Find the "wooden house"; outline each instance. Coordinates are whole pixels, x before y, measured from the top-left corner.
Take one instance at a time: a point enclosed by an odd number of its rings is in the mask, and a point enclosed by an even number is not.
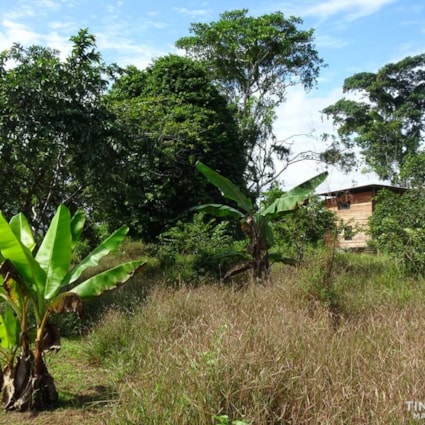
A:
[[[337,246],[342,249],[354,249],[359,250],[367,248],[370,237],[368,234],[368,220],[374,211],[375,205],[374,198],[381,189],[387,189],[399,193],[403,193],[406,189],[399,187],[377,184],[370,184],[368,185],[355,187],[322,193],[319,195],[325,197],[325,203],[326,207],[335,213],[339,221],[343,226],[343,230],[339,236]]]

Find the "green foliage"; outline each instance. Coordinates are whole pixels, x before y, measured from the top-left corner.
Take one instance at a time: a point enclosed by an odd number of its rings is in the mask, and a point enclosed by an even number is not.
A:
[[[222,278],[224,273],[235,261],[244,257],[244,241],[238,242],[233,239],[228,221],[217,222],[214,218],[206,221],[203,213],[194,214],[192,222],[180,222],[159,236],[158,257],[167,281],[176,282],[187,282],[196,283],[208,277]]]
[[[7,304],[5,314],[0,321],[0,335],[2,348],[11,350],[7,360],[8,374],[3,388],[3,399],[6,409],[13,410],[39,409],[56,400],[57,394],[43,360],[43,353],[60,349],[59,332],[48,319],[53,315],[71,312],[82,313],[82,302],[115,287],[129,279],[135,271],[143,265],[143,261],[131,261],[94,275],[82,281],[77,281],[85,270],[98,265],[101,258],[113,251],[125,237],[129,229],[123,226],[111,235],[78,264],[72,264],[72,252],[80,238],[85,219],[80,210],[72,218],[68,208],[62,204],[57,210],[39,247],[35,249],[34,238],[25,216],[21,213],[8,222],[0,212],[0,282],[0,300]],[[29,370],[25,377],[21,376],[20,369],[24,363]],[[20,352],[15,365],[15,355],[19,346]],[[35,333],[30,332],[30,328],[35,328]],[[18,329],[20,337],[18,341]]]
[[[374,245],[381,251],[386,253],[391,256],[397,261],[401,261],[407,268],[411,272],[425,274],[425,254],[423,249],[425,242],[425,199],[423,189],[408,190],[402,195],[396,194],[390,191],[381,191],[375,200],[376,204],[375,210],[370,220],[370,227]]]
[[[250,200],[229,180],[204,164],[197,162],[197,168],[207,179],[211,183],[217,187],[225,197],[236,202],[242,212],[219,204],[210,204],[198,206],[192,209],[223,217],[227,215],[240,220],[242,230],[249,236],[249,244],[247,250],[252,260],[234,266],[226,275],[230,276],[248,269],[253,269],[253,278],[260,281],[264,278],[269,279],[270,273],[269,250],[275,242],[271,222],[282,218],[300,206],[314,189],[326,179],[329,173],[325,172],[307,181],[276,198],[270,205],[263,205],[259,211],[255,210]],[[294,264],[293,260],[275,254],[273,260]]]
[[[408,160],[414,158],[423,143],[425,104],[425,97],[423,85],[424,75],[425,54],[405,58],[397,63],[385,65],[376,73],[358,73],[346,79],[343,88],[344,92],[352,92],[364,97],[366,101],[357,101],[344,98],[322,110],[326,115],[332,118],[338,129],[338,136],[330,150],[335,154],[326,156],[329,160],[334,159],[339,163],[345,158],[345,153],[352,154],[352,149],[358,147],[367,165],[383,179],[390,179],[395,182],[400,181],[400,172],[406,164]]]
[[[296,259],[298,263],[303,259],[305,251],[314,248],[322,246],[324,242],[325,233],[335,231],[335,217],[334,213],[327,209],[322,201],[318,197],[310,196],[307,202],[289,214],[285,216],[285,220],[272,223],[275,241],[275,246],[277,250]],[[284,193],[276,183],[270,190],[263,195],[262,205],[266,206],[269,205],[277,199],[283,196]]]
[[[0,317],[0,354],[4,363],[4,364],[8,365],[12,363],[17,349],[19,345],[20,333],[19,320],[12,309],[8,305],[4,309],[4,315]]]
[[[272,126],[275,118],[275,108],[284,101],[287,87],[301,83],[307,90],[313,86],[323,63],[313,45],[313,30],[303,30],[299,28],[303,23],[300,18],[292,17],[286,18],[281,11],[256,17],[248,16],[248,9],[223,12],[219,21],[208,23],[193,23],[190,28],[191,36],[181,38],[176,43],[177,47],[185,50],[188,55],[203,62],[215,80],[219,88],[236,108],[238,121],[247,154],[248,162],[247,180],[253,183],[255,194],[259,196],[261,187],[273,174],[273,165],[272,155],[277,154],[281,159],[288,155],[288,149],[284,148],[274,139]],[[271,150],[266,146],[266,142],[271,143]]]
[[[425,187],[425,151],[421,150],[412,155],[408,156],[405,161],[403,166],[400,172],[400,180],[404,182],[408,188],[409,187],[418,188]]]
[[[108,86],[108,77],[114,69],[103,64],[99,53],[96,49],[95,38],[84,29],[70,39],[73,43],[72,52],[65,60],[61,60],[59,52],[40,46],[23,47],[17,43],[0,54],[0,143],[0,196],[2,200],[2,211],[8,216],[23,212],[38,232],[44,232],[58,204],[64,203],[75,208],[82,206],[96,210],[93,188],[104,188],[108,186],[116,168],[118,155],[117,146],[112,143],[113,117],[103,104],[102,97]]]
[[[319,304],[328,310],[332,319],[336,320],[336,325],[340,320],[349,322],[363,316],[366,310],[384,309],[388,305],[397,306],[398,309],[404,309],[409,302],[413,301],[423,303],[423,295],[422,291],[423,279],[418,275],[412,275],[406,272],[406,268],[392,257],[382,253],[375,255],[368,253],[343,252],[325,247],[307,253],[297,276],[298,282],[311,306],[315,306]]]
[[[215,415],[213,416],[214,424],[217,425],[248,425],[248,422],[239,420],[231,420],[228,415]]]
[[[152,240],[183,217],[189,207],[197,203],[217,200],[219,195],[193,170],[196,160],[206,160],[243,187],[243,175],[246,165],[245,152],[233,114],[224,98],[212,84],[211,79],[202,65],[187,58],[170,55],[159,59],[142,72],[130,66],[113,87],[108,100],[119,119],[126,147],[125,173],[116,176],[118,184],[108,191],[104,204],[108,211],[108,219],[113,223],[124,221],[131,223],[132,235],[142,236],[146,240]]]

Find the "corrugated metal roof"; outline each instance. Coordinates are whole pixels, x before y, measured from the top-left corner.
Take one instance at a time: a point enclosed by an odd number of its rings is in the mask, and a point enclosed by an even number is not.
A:
[[[388,189],[398,193],[402,193],[409,189],[397,186],[381,184],[369,184],[365,185],[340,189],[332,191],[323,192],[318,194],[320,196],[337,196],[344,193],[359,193],[369,191],[373,191],[377,192],[379,190],[384,189]]]

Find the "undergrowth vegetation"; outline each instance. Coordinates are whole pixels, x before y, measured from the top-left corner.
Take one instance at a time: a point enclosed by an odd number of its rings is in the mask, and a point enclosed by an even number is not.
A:
[[[87,361],[107,370],[110,386],[117,390],[109,402],[101,423],[186,424],[388,424],[415,423],[412,411],[408,411],[406,401],[420,400],[425,391],[422,375],[425,365],[423,342],[425,338],[425,293],[422,280],[406,277],[395,263],[379,256],[332,253],[322,250],[305,256],[303,264],[298,268],[280,266],[273,269],[273,285],[265,286],[249,284],[243,290],[218,284],[171,288],[159,283],[152,285],[144,302],[132,303],[136,288],[143,288],[141,282],[132,282],[132,287],[120,289],[120,302],[104,310],[104,314],[84,340],[82,353]]]
[[[212,279],[221,280],[225,272],[231,264],[238,260],[245,258],[246,240],[235,240],[232,234],[235,230],[228,221],[217,222],[216,219],[206,218],[204,213],[196,213],[193,218],[192,222],[179,222],[167,231],[161,234],[157,253],[161,268],[164,272],[162,276],[168,283],[190,282],[192,284],[198,284]]]

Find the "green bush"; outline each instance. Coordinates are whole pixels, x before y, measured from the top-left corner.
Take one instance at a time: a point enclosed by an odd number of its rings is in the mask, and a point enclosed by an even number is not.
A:
[[[374,246],[379,250],[389,255],[395,260],[401,262],[408,272],[423,274],[425,273],[425,252],[423,248],[425,245],[425,200],[423,188],[415,190],[411,190],[401,195],[388,191],[381,191],[376,198],[376,208],[370,220],[370,228]]]
[[[237,241],[233,238],[230,223],[226,221],[217,222],[215,219],[205,220],[205,214],[199,213],[194,215],[193,220],[186,223],[180,222],[159,236],[158,258],[165,273],[166,280],[170,282],[188,282],[195,283],[210,277],[221,278],[228,267],[245,256],[245,249],[246,243],[242,241]]]
[[[324,242],[325,234],[331,231],[335,231],[335,214],[326,208],[323,201],[315,196],[311,196],[306,203],[288,214],[283,219],[272,224],[275,238],[275,245],[274,249],[286,256],[293,258],[300,262],[309,249],[323,246]],[[268,205],[284,194],[277,184],[264,194],[263,204]]]

